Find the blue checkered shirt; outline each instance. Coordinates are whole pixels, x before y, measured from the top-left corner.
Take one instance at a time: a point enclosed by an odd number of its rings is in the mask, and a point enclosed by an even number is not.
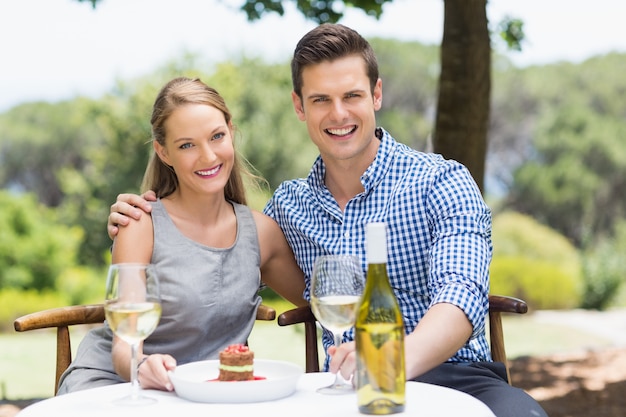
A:
[[[485,334],[485,317],[488,311],[489,267],[492,252],[491,237],[491,213],[468,170],[462,165],[437,155],[419,152],[395,141],[387,132],[379,128],[376,136],[382,141],[375,159],[362,176],[361,181],[365,191],[351,199],[342,211],[324,183],[325,165],[319,156],[306,179],[283,181],[263,210],[278,222],[295,254],[298,263],[307,278],[305,298],[309,299],[310,291],[309,284],[315,258],[325,254],[353,254],[360,258],[364,271],[366,267],[365,225],[372,222],[386,222],[388,238],[388,274],[403,315],[406,334],[412,332],[429,307],[442,302],[454,304],[463,310],[473,326],[471,338],[448,362],[489,361],[491,357]],[[333,343],[330,333],[324,332],[323,342],[325,349]],[[344,334],[344,341],[353,339],[353,329]]]

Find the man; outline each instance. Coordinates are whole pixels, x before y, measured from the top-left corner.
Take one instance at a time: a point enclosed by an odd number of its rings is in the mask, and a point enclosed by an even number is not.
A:
[[[469,393],[487,404],[497,416],[546,416],[540,405],[524,392],[508,385],[503,364],[492,362],[485,334],[485,319],[488,310],[489,268],[491,257],[491,214],[468,170],[460,164],[435,155],[418,152],[395,141],[387,131],[376,127],[375,113],[382,106],[382,85],[375,56],[369,43],[356,32],[342,25],[324,24],[307,33],[296,46],[291,66],[293,86],[292,101],[298,118],[306,124],[310,137],[321,152],[307,178],[285,181],[275,192],[264,210],[280,224],[307,279],[305,298],[309,298],[309,282],[315,257],[328,253],[357,254],[365,267],[365,227],[368,222],[386,222],[388,232],[388,273],[405,320],[406,378],[442,385]],[[129,220],[119,213],[138,216],[145,202],[135,195],[121,195],[111,209],[108,234],[115,235],[115,224],[125,225]],[[331,357],[329,369],[349,378],[356,366],[354,341],[328,350]],[[331,340],[325,335],[325,346],[330,347]]]

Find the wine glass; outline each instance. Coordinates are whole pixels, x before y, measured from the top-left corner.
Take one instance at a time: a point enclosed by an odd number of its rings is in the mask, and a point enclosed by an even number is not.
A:
[[[137,375],[137,353],[138,345],[152,333],[158,325],[161,314],[161,308],[159,294],[159,284],[154,265],[134,263],[122,263],[118,264],[112,264],[109,268],[106,285],[105,308],[105,316],[109,326],[115,335],[131,346],[131,362],[130,366],[131,384],[131,391],[129,395],[115,401],[116,404],[125,405],[145,405],[156,401],[156,399],[141,395]]]
[[[355,323],[356,313],[365,282],[364,275],[357,257],[350,255],[325,255],[317,258],[314,267],[311,282],[311,308],[317,320],[328,330],[333,333],[335,347],[339,347],[344,332],[350,329]],[[317,389],[317,391],[326,394],[341,394],[354,392],[352,384],[342,378],[339,372],[335,375],[335,380],[331,385]]]

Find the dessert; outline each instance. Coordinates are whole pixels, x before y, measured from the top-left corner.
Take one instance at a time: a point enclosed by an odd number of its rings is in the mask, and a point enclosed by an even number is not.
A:
[[[219,381],[245,381],[254,379],[253,372],[253,367],[254,353],[250,351],[249,347],[243,344],[234,344],[227,347],[219,353],[219,358],[220,362],[219,367]]]

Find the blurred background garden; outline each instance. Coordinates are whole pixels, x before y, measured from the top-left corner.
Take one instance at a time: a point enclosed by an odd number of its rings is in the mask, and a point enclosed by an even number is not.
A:
[[[46,308],[101,301],[111,242],[105,231],[109,208],[120,192],[137,192],[151,147],[149,118],[154,97],[164,82],[178,75],[196,76],[216,87],[230,105],[238,131],[236,148],[267,181],[267,185],[248,189],[252,207],[260,210],[275,187],[284,179],[306,176],[316,154],[305,129],[292,112],[289,58],[273,61],[245,54],[210,63],[202,53],[179,51],[153,69],[134,77],[117,77],[112,88],[96,96],[79,95],[56,101],[25,101],[0,113],[0,351],[0,385],[2,398],[49,397],[53,368],[35,384],[31,372],[16,379],[26,363],[38,370],[54,360],[53,333],[14,334],[12,321],[18,316]],[[491,267],[491,292],[523,298],[532,312],[577,310],[606,311],[626,308],[626,146],[626,52],[603,53],[580,62],[559,62],[518,67],[500,49],[494,48],[491,66],[491,96],[483,191],[493,213],[494,258]],[[378,56],[384,88],[384,106],[378,114],[378,124],[389,130],[395,138],[418,150],[430,150],[435,123],[440,71],[440,45],[375,37],[369,38]],[[532,354],[534,350],[554,350],[554,343],[570,343],[549,325],[542,330],[505,324],[505,332],[535,332],[534,345],[520,338],[506,346],[512,355]],[[278,302],[270,292],[264,295],[269,302]],[[552,337],[545,349],[537,344]],[[275,347],[269,346],[264,351],[269,356]],[[289,307],[276,303],[279,312]],[[274,333],[261,339],[272,340]],[[589,338],[588,333],[573,337]]]

